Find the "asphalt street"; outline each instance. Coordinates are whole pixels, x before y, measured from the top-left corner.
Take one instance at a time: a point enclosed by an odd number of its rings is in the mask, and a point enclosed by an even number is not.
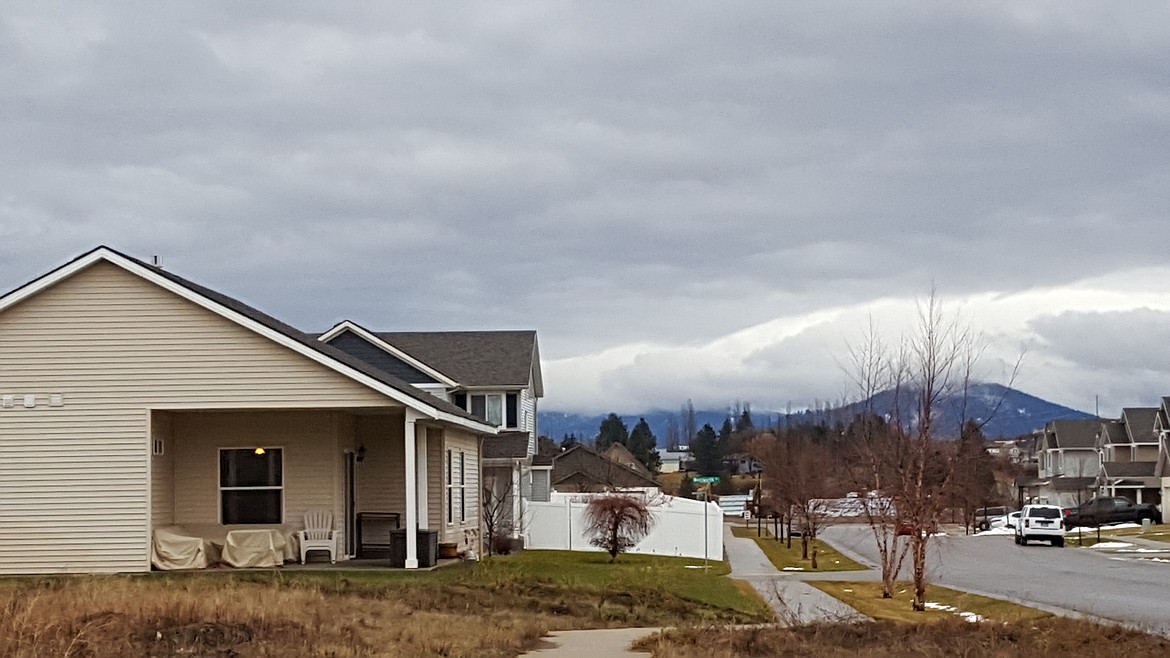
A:
[[[946,536],[932,538],[928,562],[928,581],[973,592],[1116,621],[1162,634],[1170,634],[1170,547],[1149,542],[1112,551],[1071,547],[1076,541],[1069,536],[1070,546],[1062,549],[1042,544],[1016,546],[1010,536]],[[827,528],[821,536],[832,544],[876,564],[877,552],[869,528],[864,525],[841,525]]]

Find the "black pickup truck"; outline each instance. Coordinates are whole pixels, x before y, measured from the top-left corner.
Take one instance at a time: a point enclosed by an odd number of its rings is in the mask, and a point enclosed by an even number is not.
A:
[[[1079,507],[1067,510],[1064,521],[1066,528],[1070,529],[1076,526],[1096,526],[1130,522],[1140,523],[1147,518],[1156,523],[1161,520],[1161,513],[1154,505],[1136,504],[1124,497],[1094,497]]]

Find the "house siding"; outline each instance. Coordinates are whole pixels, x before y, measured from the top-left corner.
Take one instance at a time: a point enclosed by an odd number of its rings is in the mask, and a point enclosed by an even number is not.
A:
[[[342,484],[338,478],[342,456],[334,413],[329,411],[305,412],[174,413],[174,522],[179,525],[220,524],[219,477],[219,449],[224,448],[242,448],[260,446],[282,449],[284,517],[281,524],[302,526],[304,513],[311,510],[330,510],[338,520],[343,515]]]
[[[464,455],[466,519],[461,523],[458,518],[458,501],[456,500],[454,519],[446,519],[446,494],[440,498],[442,502],[443,524],[441,534],[441,541],[458,543],[461,547],[467,547],[468,531],[479,532],[480,497],[478,443],[476,435],[456,430],[447,430],[445,434],[444,449],[441,462],[443,466],[442,478],[446,479],[446,449],[452,450],[456,458],[452,476],[454,483],[459,481],[459,467],[458,456],[461,451]]]
[[[37,407],[0,410],[0,573],[135,571],[149,569],[149,528],[152,509],[150,408],[305,408],[397,406],[393,401],[317,363],[109,263],[98,263],[0,313],[0,394],[37,395]],[[48,407],[51,394],[63,394],[64,407]],[[189,511],[208,517],[205,503]],[[165,496],[154,503],[165,511]],[[214,486],[214,468],[208,476]]]
[[[523,425],[521,429],[526,430],[529,434],[528,455],[535,455],[536,449],[536,399],[532,394],[531,388],[526,388],[521,390],[520,395],[520,400],[521,416]]]

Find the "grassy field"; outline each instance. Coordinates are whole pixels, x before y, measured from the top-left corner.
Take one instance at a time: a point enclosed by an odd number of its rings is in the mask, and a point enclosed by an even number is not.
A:
[[[182,574],[69,578],[8,579],[0,589],[0,656],[50,656],[327,656],[338,658],[365,656],[514,656],[533,646],[549,630],[601,627],[763,622],[772,615],[755,594],[726,577],[727,565],[718,562],[706,573],[695,560],[623,555],[612,565],[605,554],[532,551],[427,573],[379,571],[292,571],[250,572],[216,571]]]
[[[1032,621],[1051,617],[1049,613],[1002,600],[989,598],[933,585],[927,588],[927,602],[937,604],[922,612],[911,610],[912,584],[899,582],[896,596],[891,599],[882,599],[881,594],[881,584],[874,582],[835,582],[821,581],[808,583],[849,605],[872,619],[909,623],[946,620],[955,617],[961,612],[974,614],[986,620],[1005,622]],[[940,609],[935,606],[944,606],[954,610]]]
[[[805,560],[801,558],[802,554],[799,539],[793,538],[791,549],[787,547],[787,541],[776,541],[771,533],[765,529],[763,537],[758,537],[756,527],[733,526],[732,531],[734,536],[754,539],[777,570],[795,570],[815,572],[867,570],[865,566],[857,563],[839,552],[831,546],[819,540],[814,540],[810,545],[810,552],[814,545],[817,551],[818,569],[812,569],[811,559]]]
[[[1130,630],[1064,618],[992,623],[972,623],[952,618],[940,621],[923,623],[901,623],[890,621],[807,625],[788,628],[760,627],[741,629],[715,628],[685,628],[654,635],[638,643],[637,648],[651,652],[657,658],[724,658],[790,656],[815,656],[819,658],[889,658],[907,656],[982,658],[1004,658],[1018,656],[1033,658],[1065,658],[1069,656],[1119,656],[1150,658],[1170,655],[1170,640]]]

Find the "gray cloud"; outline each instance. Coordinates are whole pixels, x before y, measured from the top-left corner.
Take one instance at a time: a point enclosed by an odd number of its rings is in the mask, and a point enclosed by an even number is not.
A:
[[[902,3],[673,5],[669,7],[565,2],[427,6],[151,3],[130,9],[114,3],[84,9],[15,4],[0,15],[0,281],[14,285],[100,242],[145,256],[162,252],[171,268],[313,330],[346,316],[387,329],[537,327],[546,357],[566,359],[644,340],[685,348],[785,315],[921,293],[933,279],[958,295],[1062,285],[1102,272],[1163,263],[1158,235],[1168,208],[1170,103],[1167,18],[1140,5],[987,3],[973,6]],[[671,405],[684,388],[717,387],[742,398],[776,389],[743,358],[734,369],[660,390],[653,384],[671,373],[645,359],[629,369],[658,375],[617,377],[610,401],[627,395]],[[812,363],[793,369],[791,388],[808,398],[837,395]],[[803,361],[799,344],[778,345],[778,363]]]

